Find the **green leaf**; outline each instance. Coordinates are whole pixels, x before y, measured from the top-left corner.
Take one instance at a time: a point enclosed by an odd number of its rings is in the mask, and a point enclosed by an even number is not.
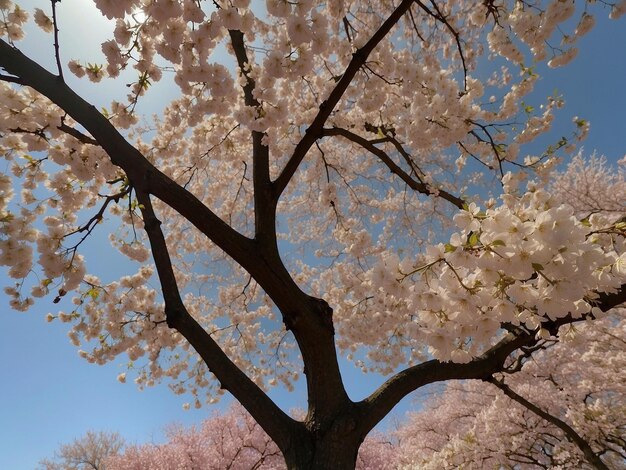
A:
[[[476,246],[479,242],[479,237],[478,233],[474,232],[472,232],[469,238],[468,243],[470,247],[472,247]]]
[[[532,266],[535,271],[541,271],[545,268],[544,267],[542,264],[538,263],[532,263]]]
[[[491,242],[490,246],[494,247],[501,246],[506,246],[506,245],[504,241],[499,239],[497,239],[492,242]]]
[[[98,289],[92,287],[92,288],[87,291],[87,295],[89,295],[93,300],[97,300],[98,296],[99,298],[99,293]]]
[[[446,243],[445,246],[445,253],[455,252],[457,248],[454,246],[448,243]]]

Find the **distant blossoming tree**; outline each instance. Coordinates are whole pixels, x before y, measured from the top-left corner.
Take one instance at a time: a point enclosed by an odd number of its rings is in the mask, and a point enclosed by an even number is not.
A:
[[[172,426],[167,431],[167,442],[161,445],[151,444],[127,447],[124,453],[112,458],[107,462],[110,467],[119,470],[166,470],[175,468],[230,469],[285,469],[284,461],[278,448],[269,437],[247,412],[240,406],[234,406],[227,412],[208,419],[199,427],[186,430],[179,426]]]
[[[434,398],[425,405],[425,410],[414,414],[397,434],[403,444],[401,462],[425,469],[482,468],[514,468],[525,469],[548,468],[585,468],[622,469],[626,460],[626,379],[623,371],[626,366],[626,319],[613,316],[577,327],[576,335],[567,325],[562,333],[568,340],[553,344],[522,366],[519,373],[499,377],[492,383],[472,381],[450,385],[443,395]]]
[[[141,388],[166,380],[177,393],[192,393],[196,407],[228,390],[274,441],[290,468],[354,469],[359,447],[371,430],[404,396],[428,384],[458,379],[497,380],[503,372],[513,372],[546,340],[558,339],[562,326],[599,318],[626,300],[625,226],[619,214],[590,213],[584,216],[543,187],[562,158],[589,129],[586,120],[575,119],[572,135],[558,138],[541,153],[528,144],[546,136],[562,99],[554,95],[531,107],[533,87],[546,67],[561,67],[576,58],[576,42],[594,26],[596,9],[618,19],[626,10],[626,2],[522,1],[310,1],[94,0],[95,7],[111,21],[109,38],[101,45],[104,61],[95,56],[63,62],[63,43],[77,41],[70,28],[82,18],[54,0],[46,11],[0,0],[0,151],[7,171],[0,176],[0,261],[15,282],[4,289],[13,308],[27,311],[38,298],[51,298],[63,311],[48,317],[71,323],[70,337],[87,361],[102,364],[126,354],[130,374]],[[338,354],[391,377],[362,402],[349,399],[340,373]],[[129,275],[114,279],[90,260],[89,239],[109,230],[112,247],[128,258]],[[301,421],[286,415],[265,392],[279,383],[289,388],[302,373],[307,386],[307,412]],[[72,89],[81,76],[96,84],[108,78],[121,86],[110,105],[100,111]],[[154,83],[161,80],[178,94],[151,123],[139,115]],[[30,58],[33,46],[25,35],[30,17],[50,38],[49,70]]]
[[[45,470],[115,470],[114,466],[109,465],[108,459],[120,453],[125,445],[125,441],[119,433],[97,432],[89,431],[86,435],[68,444],[63,444],[55,454],[54,458],[41,460],[39,468]]]
[[[573,207],[576,216],[581,219],[587,218],[594,214],[601,213],[610,219],[617,220],[626,213],[626,156],[617,167],[608,165],[605,157],[593,154],[590,158],[584,158],[581,150],[567,166],[566,170],[555,174],[550,189],[553,196]]]

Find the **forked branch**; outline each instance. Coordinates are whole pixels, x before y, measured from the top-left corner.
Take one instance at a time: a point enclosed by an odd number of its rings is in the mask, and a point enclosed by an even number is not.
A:
[[[324,126],[328,119],[359,70],[365,63],[371,53],[410,8],[414,0],[403,0],[400,4],[365,44],[355,52],[345,71],[331,92],[329,96],[320,106],[317,114],[302,138],[298,143],[286,165],[274,183],[274,189],[275,197],[279,197],[286,187],[309,150],[322,135]]]

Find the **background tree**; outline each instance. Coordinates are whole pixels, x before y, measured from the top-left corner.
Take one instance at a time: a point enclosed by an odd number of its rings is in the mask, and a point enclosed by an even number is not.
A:
[[[89,431],[81,438],[76,439],[71,443],[61,445],[59,451],[55,455],[53,459],[45,459],[40,462],[40,468],[47,470],[104,470],[117,468],[108,464],[108,459],[119,454],[125,446],[125,442],[120,434],[100,431],[99,432]]]
[[[589,124],[578,118],[571,136],[521,158],[527,145],[548,131],[561,98],[549,96],[540,108],[521,104],[538,78],[536,65],[561,66],[576,57],[575,42],[594,25],[590,2],[577,12],[574,1],[522,2],[328,2],[323,4],[269,0],[259,13],[245,0],[228,2],[95,0],[96,7],[116,24],[111,39],[101,45],[107,64],[73,60],[64,67],[59,29],[63,8],[53,0],[50,13],[35,9],[34,22],[52,35],[55,74],[45,69],[21,52],[28,12],[11,1],[2,0],[0,133],[2,152],[13,175],[0,178],[1,261],[17,284],[5,288],[14,309],[27,310],[37,297],[51,296],[65,311],[49,317],[73,323],[70,337],[87,360],[100,364],[127,353],[135,380],[142,387],[168,378],[175,392],[195,394],[197,407],[224,389],[233,394],[279,447],[289,468],[354,468],[359,447],[372,428],[407,394],[427,384],[456,379],[490,379],[504,371],[514,371],[535,347],[566,324],[597,318],[626,299],[626,260],[623,223],[595,214],[584,220],[542,188],[563,152],[572,151]],[[115,280],[97,276],[86,258],[85,239],[104,228],[114,230],[112,245],[138,265],[135,273]],[[392,375],[381,387],[359,403],[349,399],[340,374],[336,348],[365,369]],[[71,90],[68,71],[97,83],[108,76],[124,84],[120,96],[101,112]],[[278,382],[290,387],[303,371],[309,404],[304,421],[290,418],[264,392]],[[152,124],[139,123],[138,111],[150,85],[168,76],[181,92]],[[619,18],[626,10],[626,1],[598,6]],[[477,65],[487,52],[492,59],[478,75]]]
[[[172,426],[167,431],[167,443],[160,445],[150,444],[127,447],[124,453],[109,460],[108,464],[113,468],[121,470],[150,470],[178,468],[236,469],[285,468],[284,461],[278,448],[269,437],[247,412],[241,406],[233,405],[225,414],[217,414],[203,422],[200,427],[186,430],[179,426]]]
[[[575,331],[562,331],[563,336],[570,336],[570,341],[554,342],[522,366],[520,373],[499,377],[499,384],[505,384],[505,393],[493,384],[475,381],[451,384],[441,396],[433,398],[423,412],[415,413],[399,431],[399,438],[403,445],[401,460],[406,463],[434,469],[466,467],[479,468],[498,466],[524,469],[547,468],[623,468],[626,457],[626,417],[624,405],[625,381],[622,372],[626,358],[626,325],[621,315],[613,315],[602,320],[577,326]],[[508,390],[550,415],[545,419],[526,407],[525,403],[509,398]],[[585,454],[576,438],[581,438],[600,462]],[[570,430],[562,427],[564,422]]]
[[[612,220],[620,219],[626,211],[626,157],[621,160],[617,166],[608,165],[605,156],[599,156],[594,153],[590,157],[584,158],[581,150],[571,161],[563,171],[556,172],[550,184],[550,192],[561,201],[569,204],[573,207],[578,218],[583,219],[599,213]]]

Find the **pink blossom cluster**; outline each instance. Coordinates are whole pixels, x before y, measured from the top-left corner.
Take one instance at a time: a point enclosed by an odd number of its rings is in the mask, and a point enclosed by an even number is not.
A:
[[[500,206],[492,200],[485,212],[472,203],[453,217],[458,231],[452,234],[449,243],[432,246],[416,261],[383,251],[374,266],[351,284],[350,296],[332,297],[341,308],[338,312],[346,326],[346,344],[381,341],[390,334],[396,335],[395,348],[371,351],[368,357],[375,361],[400,361],[405,348],[417,349],[417,345],[427,345],[430,354],[439,359],[465,363],[482,352],[498,336],[502,324],[521,325],[543,336],[542,323],[571,315],[576,319],[591,312],[600,315],[592,305],[597,292],[609,292],[619,287],[626,277],[624,267],[626,247],[623,236],[615,238],[610,232],[612,224],[605,216],[595,214],[583,223],[577,219],[571,206],[563,205],[544,190],[532,186],[520,196],[505,192]],[[399,333],[395,319],[398,313],[411,319]],[[370,312],[368,325],[361,325],[360,310],[365,304]],[[512,178],[504,176],[505,190]]]
[[[269,0],[260,6],[244,0],[211,3],[188,0],[97,0],[94,6],[111,21],[110,34],[91,57],[70,59],[68,79],[119,80],[121,90],[102,114],[151,163],[243,235],[254,238],[255,220],[252,153],[259,145],[267,150],[268,176],[276,181],[303,138],[317,131],[316,144],[306,153],[278,203],[277,229],[282,259],[297,285],[332,305],[339,348],[364,368],[386,371],[427,358],[468,362],[500,337],[503,325],[521,326],[542,337],[546,320],[595,315],[594,298],[625,282],[623,210],[598,182],[613,170],[596,166],[591,173],[578,161],[546,191],[541,186],[554,178],[557,165],[586,133],[589,123],[577,118],[572,133],[539,155],[529,155],[526,145],[548,134],[562,99],[550,96],[535,106],[524,104],[540,77],[533,63],[563,64],[574,57],[576,40],[588,33],[603,6],[559,0],[524,2],[488,2],[458,1],[441,3],[440,19],[421,8],[402,18],[392,34],[371,50],[321,127],[310,130],[350,67],[393,10],[389,2],[297,1]],[[6,291],[14,308],[25,310],[44,295],[59,303],[63,313],[48,316],[72,323],[70,336],[88,360],[101,364],[127,353],[130,376],[142,387],[168,378],[175,393],[192,392],[194,406],[217,399],[220,390],[188,344],[166,327],[163,302],[152,266],[139,203],[128,178],[91,134],[34,89],[4,80],[0,84],[0,153],[10,174],[0,177],[0,262],[13,278]],[[163,202],[154,201],[186,308],[234,360],[259,386],[291,385],[302,374],[294,343],[269,296],[195,226]],[[131,275],[112,280],[92,262],[84,241],[94,232],[113,232],[108,240],[132,264]],[[12,1],[0,0],[0,34],[21,48],[29,13]],[[151,85],[161,80],[173,80],[176,95],[152,122],[141,118],[142,99],[153,99]],[[39,28],[51,32],[51,15],[39,9],[31,14]],[[623,195],[624,177],[610,179],[611,195]],[[622,0],[603,11],[619,18],[626,8]],[[476,70],[480,60],[489,70]],[[130,84],[121,74],[135,76]]]

